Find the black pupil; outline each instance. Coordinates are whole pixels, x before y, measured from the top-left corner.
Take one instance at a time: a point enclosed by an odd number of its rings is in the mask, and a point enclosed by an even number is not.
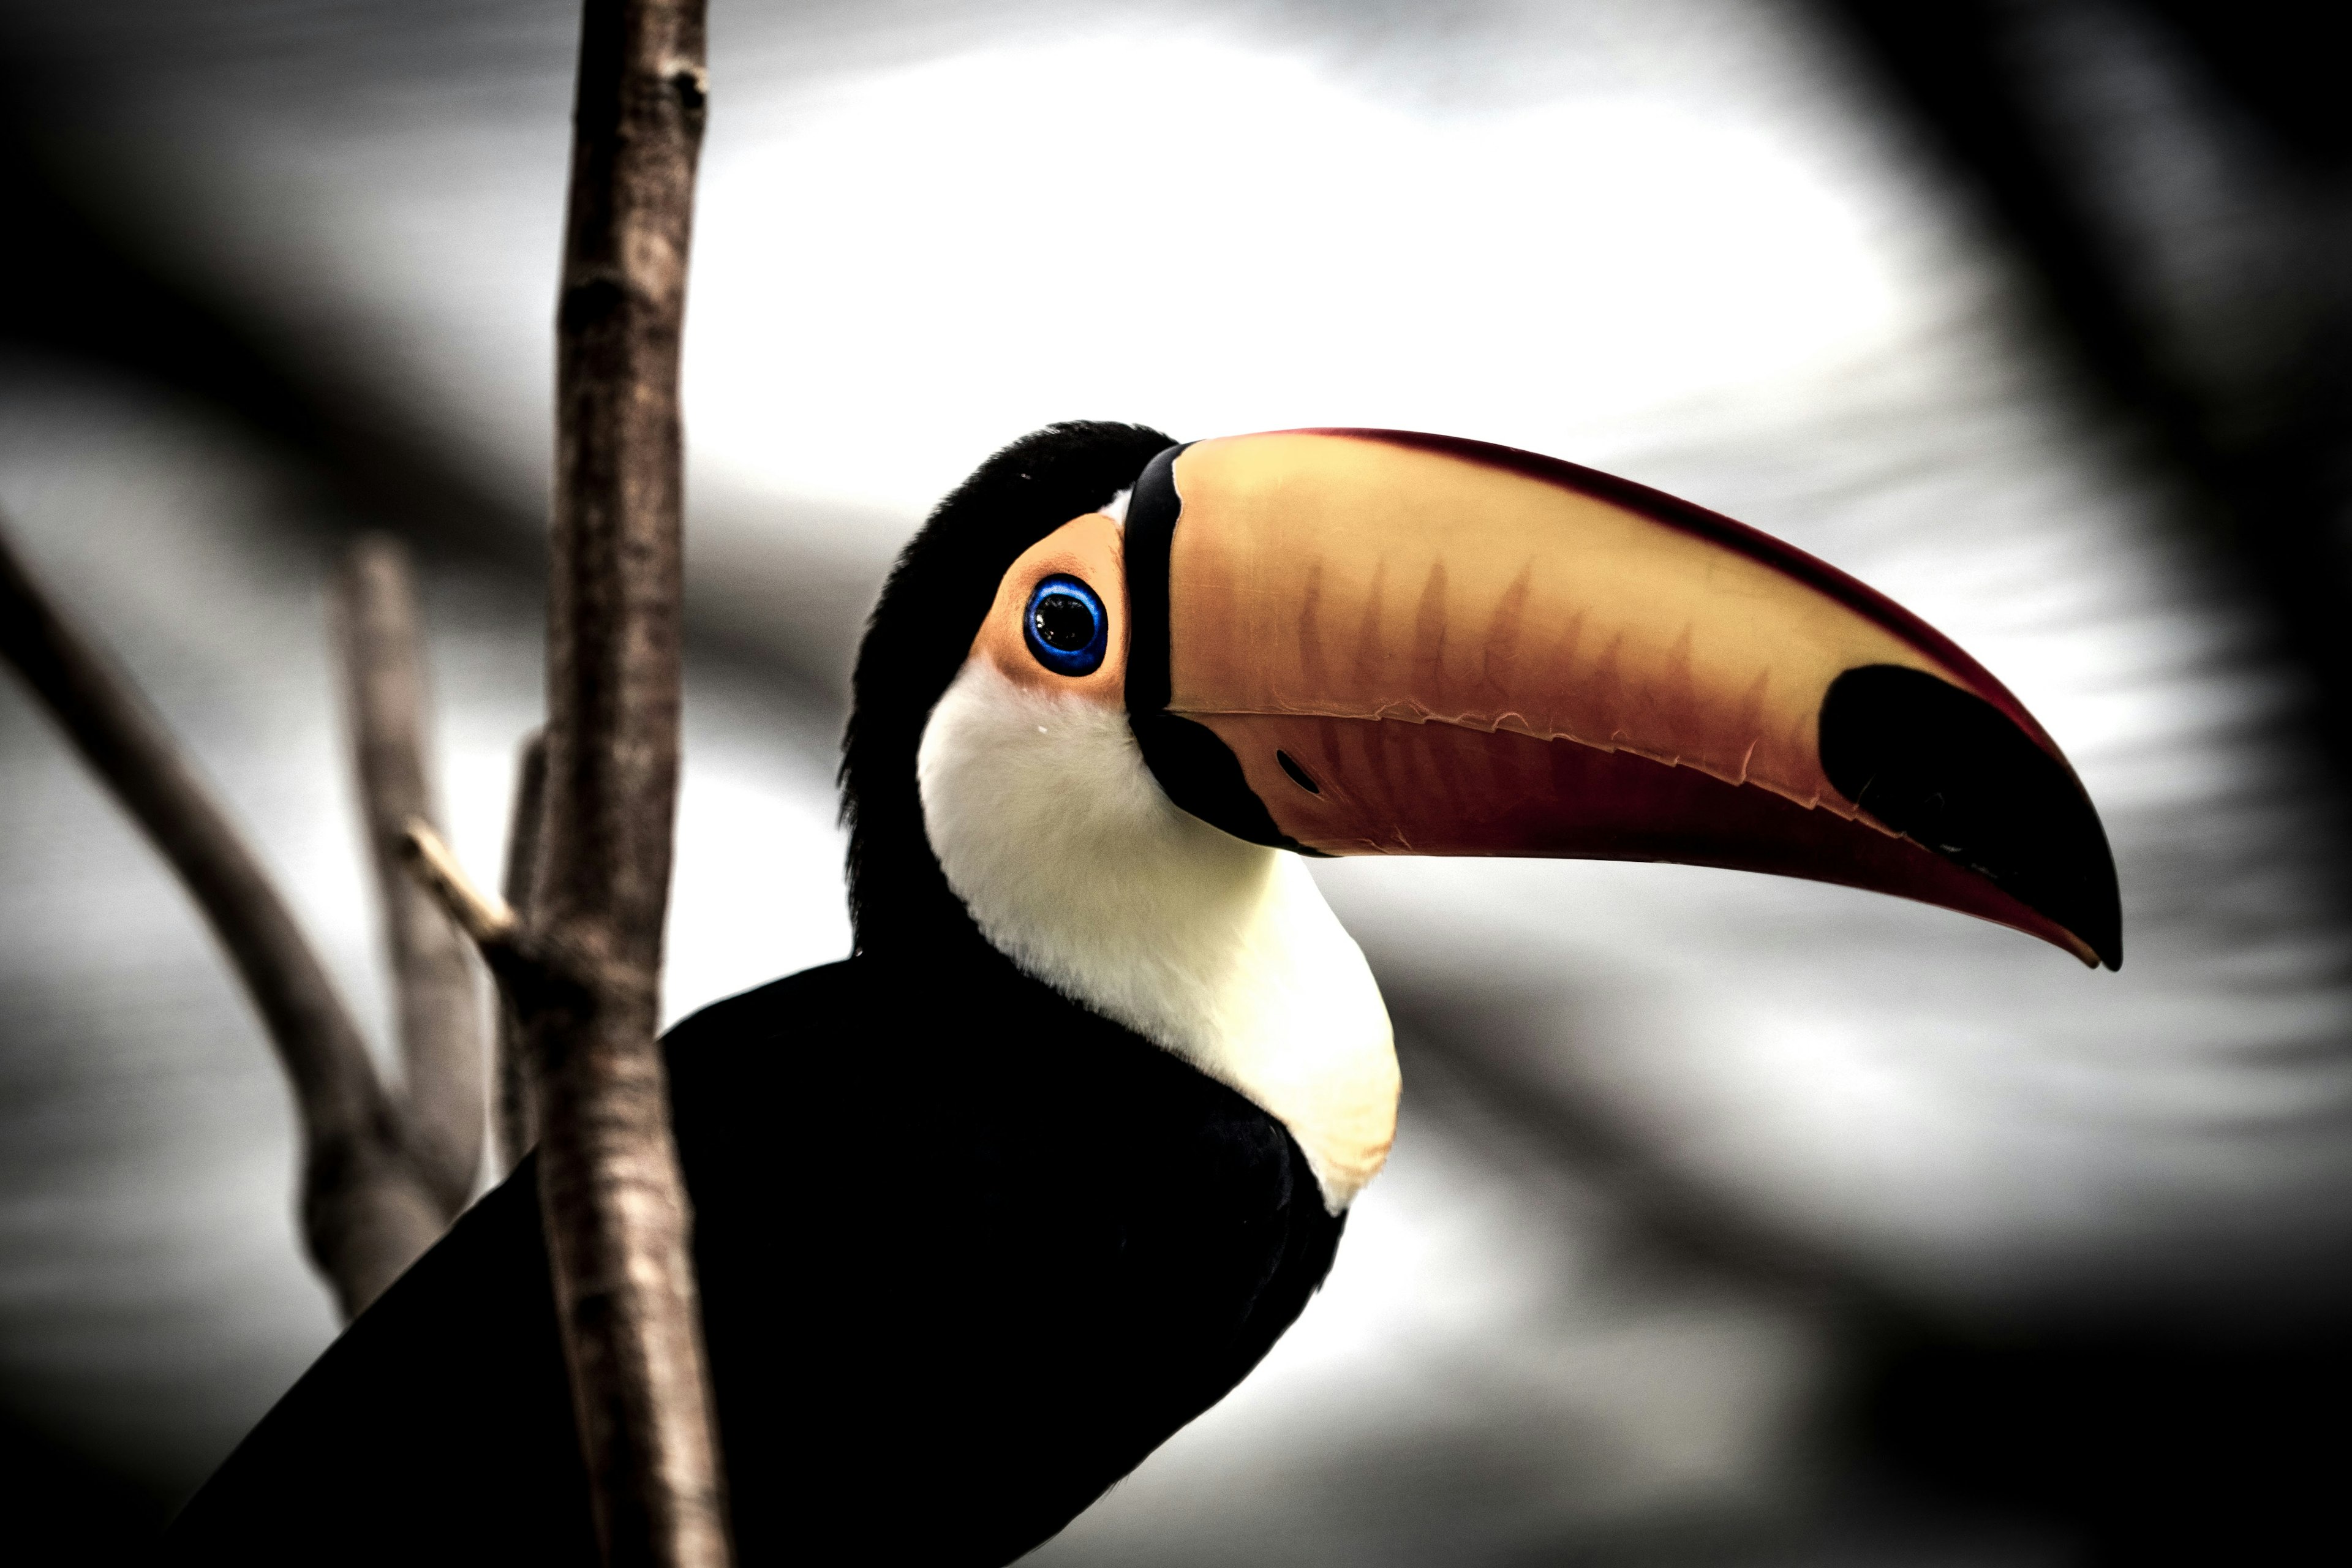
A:
[[[1081,652],[1094,640],[1097,629],[1093,610],[1081,600],[1068,594],[1048,594],[1037,603],[1034,612],[1034,622],[1037,636],[1046,646],[1064,652]]]

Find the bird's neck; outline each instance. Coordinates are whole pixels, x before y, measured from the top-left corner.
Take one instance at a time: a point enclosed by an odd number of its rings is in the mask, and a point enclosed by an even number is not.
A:
[[[1028,974],[1176,1054],[1281,1121],[1306,1153],[1331,1211],[1339,1212],[1381,1166],[1393,1135],[1399,1081],[1389,1018],[1367,963],[1297,857],[1234,838],[1175,807],[1150,775],[1121,711],[1016,686],[977,659],[964,668],[934,710],[922,740],[918,769],[927,836],[947,879],[984,937]]]

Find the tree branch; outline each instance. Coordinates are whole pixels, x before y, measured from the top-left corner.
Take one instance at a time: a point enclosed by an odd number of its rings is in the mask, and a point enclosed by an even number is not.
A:
[[[260,1014],[294,1089],[304,1142],[300,1212],[308,1249],[350,1317],[357,1313],[436,1238],[445,1224],[439,1201],[411,1159],[402,1116],[379,1082],[350,1015],[273,884],[161,723],[98,648],[58,611],[0,534],[0,646],[83,756],[171,865],[209,922]]]
[[[421,1173],[438,1196],[445,1217],[454,1217],[471,1198],[481,1162],[485,1118],[481,999],[465,940],[405,868],[407,824],[436,815],[426,759],[425,668],[413,582],[404,550],[385,535],[370,534],[352,543],[336,581],[333,619],[342,669],[348,728],[395,990],[410,1144]]]
[[[476,889],[427,823],[410,823],[410,866],[477,942],[518,1022],[539,1129],[537,1179],[577,1419],[605,1562],[626,1568],[726,1568],[731,1557],[690,1246],[690,1216],[673,1140],[656,1023],[678,767],[682,489],[678,372],[694,175],[705,110],[702,0],[585,0],[563,278],[558,316],[558,442],[549,612],[549,721],[543,735],[543,803],[532,813],[527,758],[508,884],[520,888],[532,857],[520,840],[530,819],[541,834],[525,918]]]
[[[540,861],[546,780],[546,750],[543,731],[533,731],[521,748],[510,815],[501,891],[519,921],[528,920]],[[498,1135],[498,1158],[501,1170],[511,1170],[537,1140],[536,1121],[531,1105],[520,1025],[513,1009],[500,999],[494,1038],[495,1123]]]
[[[702,0],[585,0],[564,264],[558,317],[558,445],[552,540],[544,843],[530,920],[517,948],[530,963],[500,974],[522,1021],[540,1126],[538,1178],[582,1440],[608,1564],[721,1568],[730,1558],[689,1241],[690,1218],[672,1136],[656,1026],[678,761],[682,471],[678,373],[695,169],[706,111]]]
[[[449,922],[464,931],[497,967],[511,967],[519,923],[513,912],[502,900],[478,889],[436,829],[422,817],[411,817],[404,829],[402,854],[424,896],[431,898]]]

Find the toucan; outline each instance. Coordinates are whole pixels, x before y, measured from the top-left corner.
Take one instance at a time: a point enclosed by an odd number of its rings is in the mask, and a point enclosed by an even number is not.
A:
[[[1005,1564],[1045,1541],[1247,1374],[1298,1316],[1330,1268],[1350,1207],[1389,1153],[1401,1087],[1391,1026],[1372,970],[1318,892],[1308,862],[1343,855],[1548,856],[1681,862],[1812,879],[1908,897],[2009,925],[2109,968],[2121,961],[2117,880],[2098,816],[2061,750],[2000,682],[1921,621],[1821,561],[1692,504],[1554,458],[1453,437],[1374,429],[1309,429],[1180,443],[1138,425],[1069,422],[1008,446],[947,498],[897,560],[862,641],[840,773],[854,953],[696,1013],[665,1041],[739,1559]],[[584,1563],[597,1557],[540,1227],[530,1158],[346,1330],[183,1510],[165,1540],[173,1562]]]

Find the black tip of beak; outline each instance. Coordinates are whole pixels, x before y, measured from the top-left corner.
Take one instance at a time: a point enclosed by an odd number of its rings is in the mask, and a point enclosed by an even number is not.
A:
[[[1927,673],[1899,666],[1875,665],[1847,670],[1832,683],[1821,710],[1818,749],[1831,784],[1877,820],[1994,885],[2081,940],[2110,969],[2119,968],[2122,954],[2118,888],[2111,853],[2096,813],[2071,771],[1992,704]]]

